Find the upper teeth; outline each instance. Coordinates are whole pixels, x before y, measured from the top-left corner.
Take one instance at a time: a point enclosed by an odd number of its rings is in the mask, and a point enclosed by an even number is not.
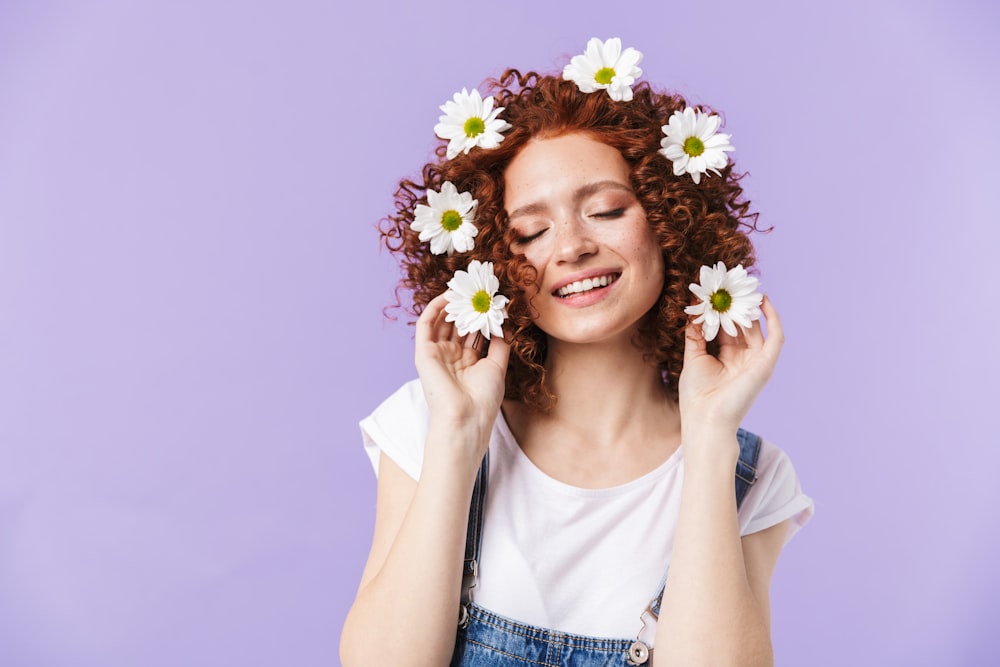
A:
[[[617,277],[613,274],[580,280],[564,286],[557,290],[557,294],[561,296],[588,291],[598,287],[603,287],[613,282]]]

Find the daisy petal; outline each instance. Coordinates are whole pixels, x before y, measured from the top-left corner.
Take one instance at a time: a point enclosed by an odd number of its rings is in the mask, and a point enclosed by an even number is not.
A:
[[[727,315],[720,316],[720,322],[723,329],[727,334],[734,337],[738,335],[737,330],[733,322],[731,317]]]
[[[705,114],[688,107],[682,110],[675,111],[666,125],[661,128],[665,136],[661,143],[662,148],[659,152],[672,162],[675,175],[689,174],[695,184],[700,184],[701,174],[712,171],[718,174],[717,170],[726,166],[728,159],[724,153],[735,150],[729,142],[730,135],[717,133],[722,118],[714,114]]]
[[[501,324],[507,316],[506,307],[508,301],[507,297],[495,293],[499,287],[499,282],[494,273],[493,263],[471,260],[466,271],[458,270],[448,284],[448,290],[445,295],[449,303],[445,306],[446,314],[446,321],[455,322],[458,333],[463,336],[476,330],[488,339],[493,335],[502,336]]]
[[[582,93],[591,93],[604,89],[614,101],[630,101],[633,96],[631,86],[642,72],[638,65],[642,58],[642,54],[634,48],[628,48],[623,51],[620,38],[610,38],[605,42],[595,37],[588,41],[584,53],[573,57],[563,70],[563,79],[573,81]]]
[[[469,92],[464,88],[459,92],[455,93],[452,100],[439,107],[444,113],[433,129],[438,137],[449,141],[446,154],[449,160],[461,153],[468,154],[470,150],[477,147],[496,148],[504,137],[500,133],[510,128],[509,124],[496,116],[503,108],[493,109],[494,100],[492,96],[483,99],[476,88]],[[479,122],[469,124],[474,120]]]
[[[720,261],[713,266],[701,266],[699,272],[699,283],[691,283],[688,289],[699,299],[699,303],[685,308],[685,312],[689,315],[701,314],[692,323],[702,324],[702,332],[707,342],[715,338],[720,327],[730,335],[737,335],[736,325],[748,330],[754,322],[762,317],[759,307],[763,296],[756,290],[760,282],[756,277],[748,275],[742,264],[728,270],[724,263]]]
[[[452,182],[447,181],[442,184],[440,191],[427,190],[427,204],[418,204],[414,209],[414,218],[410,226],[412,230],[418,233],[420,241],[429,241],[432,254],[451,254],[456,251],[467,252],[474,247],[473,238],[478,235],[478,229],[473,222],[478,202],[467,192],[459,192]]]

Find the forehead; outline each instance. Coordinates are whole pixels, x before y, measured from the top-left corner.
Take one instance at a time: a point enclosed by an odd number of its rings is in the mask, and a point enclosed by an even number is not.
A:
[[[617,149],[586,134],[572,133],[549,138],[531,140],[511,161],[504,173],[505,207],[508,211],[537,199],[552,197],[575,190],[589,183],[603,181],[616,181],[628,187],[630,170],[628,164]]]

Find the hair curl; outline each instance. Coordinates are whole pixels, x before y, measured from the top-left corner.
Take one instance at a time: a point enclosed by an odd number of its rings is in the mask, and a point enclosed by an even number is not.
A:
[[[512,125],[497,149],[475,148],[448,161],[445,141],[436,148],[437,161],[425,165],[418,180],[402,179],[395,193],[395,212],[378,223],[383,244],[399,257],[403,275],[396,291],[398,308],[400,290],[412,291],[411,313],[418,317],[429,301],[446,290],[449,279],[472,260],[493,261],[504,294],[512,299],[508,307],[511,353],[506,380],[506,396],[537,410],[548,410],[556,399],[546,384],[546,335],[533,323],[528,295],[535,271],[510,250],[511,237],[504,208],[504,169],[530,140],[580,131],[619,150],[630,168],[630,182],[662,249],[665,273],[660,299],[640,324],[636,344],[650,362],[660,369],[667,391],[676,397],[676,382],[683,366],[684,328],[689,318],[683,310],[692,300],[687,284],[697,280],[700,267],[722,261],[729,267],[741,264],[747,269],[756,262],[749,232],[756,231],[757,213],[752,211],[730,161],[718,176],[706,174],[697,185],[689,175],[674,176],[671,162],[659,152],[662,129],[674,112],[688,106],[680,94],[655,92],[646,81],[635,86],[633,101],[616,103],[604,91],[582,94],[574,83],[554,76],[508,69],[499,78],[486,80],[485,86],[504,109],[501,117]],[[474,250],[469,252],[435,256],[410,228],[417,203],[425,203],[428,189],[439,190],[447,180],[479,201],[475,223],[479,229]]]

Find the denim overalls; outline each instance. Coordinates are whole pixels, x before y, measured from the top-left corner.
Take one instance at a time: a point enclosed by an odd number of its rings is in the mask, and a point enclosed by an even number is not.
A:
[[[652,666],[652,652],[645,644],[637,639],[616,639],[581,636],[527,625],[495,614],[471,602],[471,591],[478,577],[478,568],[489,465],[488,451],[478,474],[473,493],[468,526],[463,576],[463,589],[458,632],[451,667],[622,667],[639,665]],[[756,481],[756,467],[761,445],[761,437],[739,428],[737,435],[740,451],[735,473],[736,502],[739,507],[751,485]],[[643,617],[657,618],[666,581],[666,572],[656,594],[643,613]]]

